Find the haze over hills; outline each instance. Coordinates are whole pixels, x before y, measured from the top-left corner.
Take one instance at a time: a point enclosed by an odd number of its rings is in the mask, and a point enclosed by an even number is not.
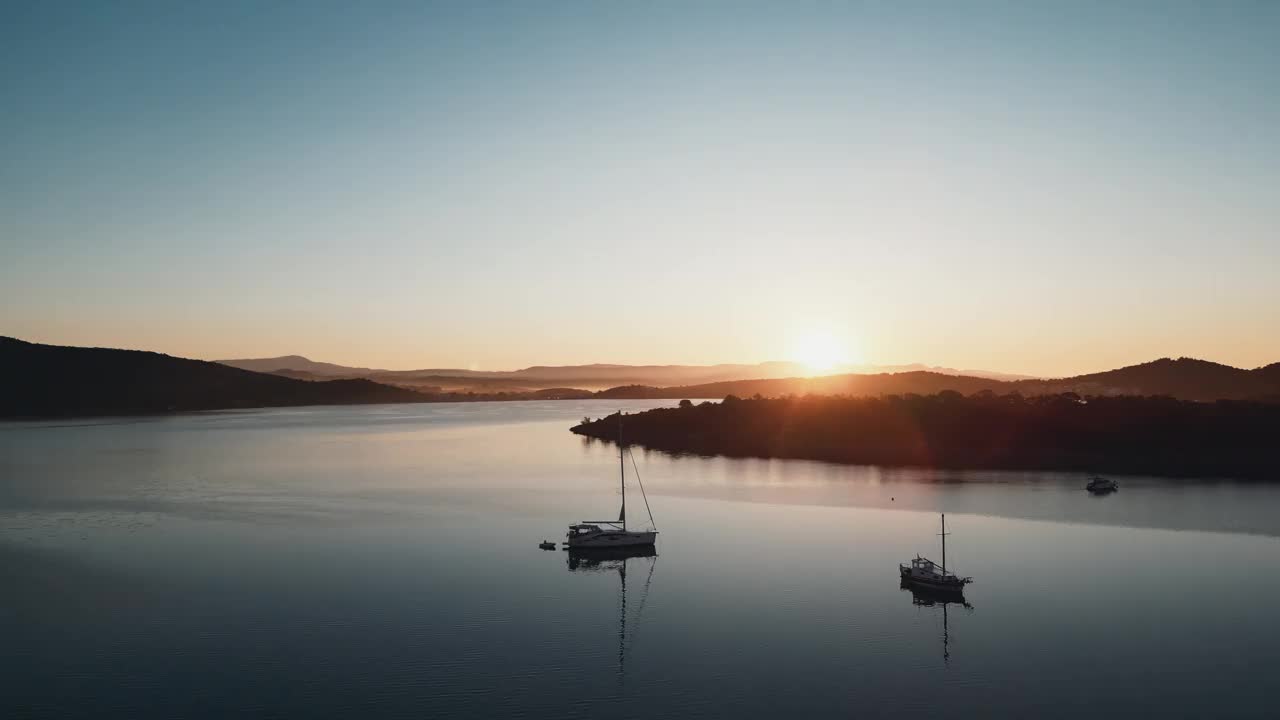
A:
[[[946,390],[952,390],[966,395],[989,390],[994,392],[1007,391],[1009,383],[991,379],[942,374],[934,372],[915,371],[899,373],[855,374],[732,381],[663,388],[643,386],[625,386],[600,392],[601,397],[628,398],[720,398],[729,395],[775,397],[791,395],[835,395],[932,394]]]
[[[800,362],[772,361],[754,364],[680,365],[649,365],[593,364],[566,366],[535,366],[509,371],[487,371],[451,368],[435,368],[415,370],[391,370],[350,367],[314,361],[297,354],[283,357],[221,360],[215,362],[248,370],[278,374],[299,379],[346,378],[362,378],[427,391],[466,392],[520,392],[567,387],[589,390],[600,390],[626,385],[641,385],[659,387],[703,384],[745,380],[795,378],[813,374]],[[918,364],[888,366],[870,365],[849,366],[839,369],[840,373],[877,374],[921,371],[954,376],[968,376],[1000,380],[1017,380],[1029,377],[977,370],[962,370]]]
[[[384,383],[414,388],[434,388],[439,391],[460,392],[522,392],[570,386],[580,389],[595,390],[627,384],[671,385],[737,379],[802,375],[804,368],[794,363],[776,362],[753,365],[735,364],[704,366],[637,366],[610,364],[595,364],[572,366],[536,366],[510,371],[490,371],[449,368],[430,368],[414,370],[392,370],[349,367],[314,361],[296,355],[276,358],[221,360],[222,364],[259,372],[269,372],[302,379],[343,378],[365,378]]]

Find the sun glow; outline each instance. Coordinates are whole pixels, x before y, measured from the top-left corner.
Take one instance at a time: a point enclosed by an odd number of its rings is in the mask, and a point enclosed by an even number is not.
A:
[[[807,367],[813,375],[834,371],[840,366],[850,363],[852,359],[848,343],[830,331],[811,330],[796,336],[790,344],[789,359]]]

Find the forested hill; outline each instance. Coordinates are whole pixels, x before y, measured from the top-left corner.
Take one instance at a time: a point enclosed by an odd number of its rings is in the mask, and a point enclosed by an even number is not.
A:
[[[427,399],[417,392],[364,380],[305,381],[247,371],[215,363],[173,357],[153,352],[43,345],[0,336],[0,417],[37,417],[114,414],[306,405],[411,402]]]
[[[1249,370],[1203,360],[1185,357],[1176,359],[1166,358],[1107,371],[1053,380],[1021,380],[1009,384],[1010,390],[1028,394],[1053,394],[1072,392],[1083,395],[1164,395],[1190,400],[1209,401],[1224,399],[1280,400],[1280,363]]]
[[[1075,396],[962,396],[951,391],[931,396],[864,398],[810,396],[776,399],[743,400],[735,398],[626,415],[622,421],[627,442],[674,453],[811,459],[845,463],[953,468],[1036,469],[1280,480],[1280,454],[1275,453],[1275,438],[1280,437],[1280,404],[1227,401],[1202,403],[1158,397],[1103,397],[1082,399]],[[608,441],[618,436],[617,414],[574,426],[574,432]]]

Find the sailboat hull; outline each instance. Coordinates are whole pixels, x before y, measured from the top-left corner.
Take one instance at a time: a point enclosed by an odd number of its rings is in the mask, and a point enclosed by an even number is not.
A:
[[[967,581],[963,578],[958,578],[952,575],[944,576],[932,576],[914,573],[908,567],[900,566],[900,574],[902,582],[921,588],[937,592],[963,593]]]
[[[573,549],[631,547],[640,546],[654,546],[656,539],[657,531],[640,531],[602,530],[601,531],[570,537],[566,544]]]

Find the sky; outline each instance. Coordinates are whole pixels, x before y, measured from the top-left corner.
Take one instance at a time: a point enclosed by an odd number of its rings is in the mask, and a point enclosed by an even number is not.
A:
[[[293,354],[364,367],[508,369],[536,364],[752,362],[798,356],[815,345],[847,362],[931,364],[1041,375],[1070,375],[1171,356],[1193,356],[1251,368],[1280,359],[1280,2],[558,2],[0,3],[0,334],[48,343],[136,348],[206,359]]]

